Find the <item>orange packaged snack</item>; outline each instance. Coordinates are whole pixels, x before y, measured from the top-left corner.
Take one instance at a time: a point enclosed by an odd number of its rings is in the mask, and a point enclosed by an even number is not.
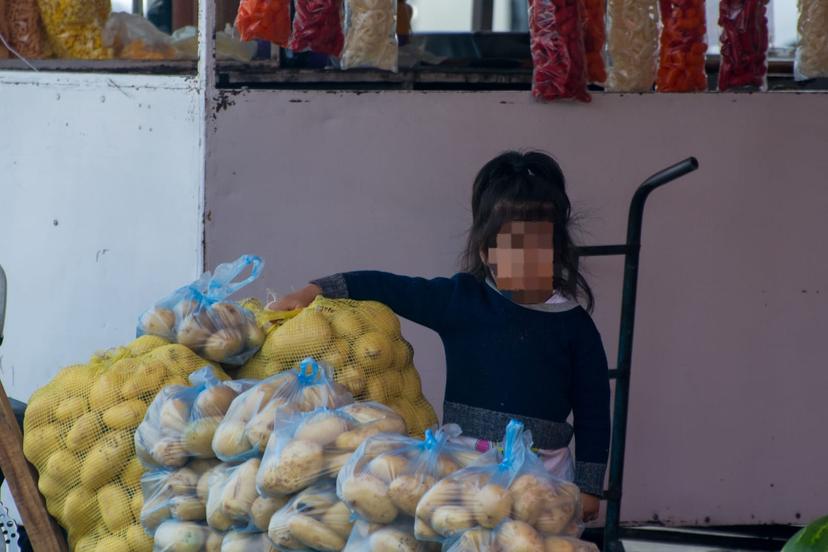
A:
[[[705,0],[660,0],[662,27],[660,43],[660,56],[656,87],[658,92],[684,92],[703,91],[707,89],[707,81],[705,69],[705,57],[707,49],[706,39]]]
[[[291,25],[289,0],[242,0],[237,13],[236,25],[243,41],[257,40],[265,40],[286,47],[290,37]]]

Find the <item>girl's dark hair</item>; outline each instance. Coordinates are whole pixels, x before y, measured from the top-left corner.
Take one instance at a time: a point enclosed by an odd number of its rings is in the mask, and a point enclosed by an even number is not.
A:
[[[489,269],[481,258],[481,252],[496,245],[496,236],[505,223],[516,221],[536,222],[541,221],[552,222],[554,226],[554,287],[571,299],[583,299],[588,310],[592,309],[594,302],[593,294],[589,285],[577,268],[575,245],[570,235],[571,205],[565,189],[565,178],[557,162],[544,153],[532,151],[525,154],[511,150],[491,160],[480,170],[475,179],[472,196],[472,208],[473,222],[468,234],[467,246],[463,255],[463,269],[482,281],[489,275]]]

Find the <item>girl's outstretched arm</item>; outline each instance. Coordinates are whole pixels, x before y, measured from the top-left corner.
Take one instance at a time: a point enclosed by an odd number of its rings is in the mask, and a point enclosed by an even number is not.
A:
[[[402,276],[380,271],[360,271],[333,275],[313,281],[310,285],[269,304],[268,308],[276,310],[290,310],[307,306],[319,295],[331,298],[347,298],[359,300],[373,300],[385,304],[400,316],[439,332],[445,327],[446,319],[445,314],[458,283],[458,277],[429,279],[417,277]]]

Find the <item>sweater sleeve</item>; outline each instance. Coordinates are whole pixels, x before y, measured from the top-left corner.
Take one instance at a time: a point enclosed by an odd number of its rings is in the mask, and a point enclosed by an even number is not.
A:
[[[573,406],[576,466],[576,477],[575,482],[583,492],[599,496],[603,495],[603,487],[610,442],[610,393],[608,367],[606,355],[599,332],[588,315],[584,312],[585,322],[579,330],[575,340],[572,402]]]
[[[445,327],[447,310],[452,296],[457,285],[457,278],[439,278],[429,279],[396,275],[391,273],[375,271],[359,271],[334,275],[311,281],[322,289],[324,296],[332,298],[349,298],[357,300],[373,300],[385,304],[400,316],[439,332]]]

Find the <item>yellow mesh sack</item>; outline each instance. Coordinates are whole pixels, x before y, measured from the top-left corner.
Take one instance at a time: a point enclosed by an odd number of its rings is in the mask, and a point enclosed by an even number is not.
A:
[[[38,4],[46,32],[58,57],[62,58],[99,60],[112,58],[112,50],[103,45],[103,30],[110,14],[111,4],[109,0],[38,0]]]
[[[96,552],[106,550],[152,551],[152,541],[144,532],[139,522],[143,501],[140,480],[143,469],[135,454],[134,434],[153,398],[164,385],[177,383],[187,385],[187,374],[209,364],[219,379],[229,379],[218,367],[200,358],[185,347],[154,336],[142,336],[129,344],[93,356],[87,364],[70,366],[61,370],[50,382],[32,395],[24,418],[24,454],[39,472],[39,489],[45,498],[48,511],[68,531],[70,548],[78,552]]]
[[[423,436],[424,430],[438,423],[435,412],[422,393],[420,378],[413,362],[413,348],[401,335],[399,319],[390,309],[381,303],[370,301],[336,300],[319,297],[304,310],[288,313],[279,313],[262,309],[249,302],[258,321],[268,333],[261,350],[239,369],[234,377],[260,379],[297,366],[305,357],[312,357],[333,367],[335,381],[347,387],[358,401],[375,401],[390,406],[405,419],[408,431],[412,436]]]

